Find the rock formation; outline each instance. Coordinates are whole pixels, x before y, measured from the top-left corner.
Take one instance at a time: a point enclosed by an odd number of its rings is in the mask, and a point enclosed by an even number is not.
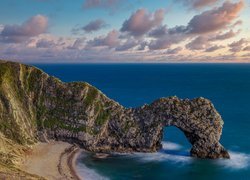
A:
[[[37,141],[46,141],[50,139],[62,140],[67,142],[76,143],[87,150],[95,152],[154,152],[160,149],[163,136],[163,129],[167,126],[175,126],[181,130],[192,145],[191,156],[202,158],[229,158],[229,154],[219,142],[222,132],[223,122],[221,117],[209,100],[202,98],[197,98],[192,100],[186,99],[183,100],[176,97],[162,98],[155,101],[151,104],[136,108],[125,108],[107,97],[101,92],[87,83],[83,82],[79,82],[65,83],[54,77],[48,75],[35,67],[12,62],[0,61],[0,131],[5,137],[19,144],[24,145],[31,144]]]

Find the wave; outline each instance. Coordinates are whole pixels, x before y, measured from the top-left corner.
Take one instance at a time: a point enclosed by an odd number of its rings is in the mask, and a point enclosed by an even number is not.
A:
[[[162,143],[162,149],[165,150],[179,150],[183,147],[181,145],[171,142],[167,142],[165,141],[163,142]]]
[[[90,168],[88,168],[85,164],[81,163],[77,163],[76,170],[78,174],[81,178],[81,179],[88,180],[108,180],[110,179],[97,173],[94,169]],[[81,156],[80,154],[80,158],[82,158],[87,155],[86,154],[82,154]]]
[[[231,158],[229,159],[224,159],[218,160],[218,164],[226,168],[233,170],[245,169],[249,167],[250,165],[250,154],[243,153],[230,151],[229,152]]]
[[[174,163],[179,163],[184,164],[191,163],[192,161],[192,157],[189,156],[189,154],[188,150],[181,150],[183,147],[180,145],[175,143],[169,142],[162,142],[163,147],[159,152],[153,153],[136,153],[132,156],[138,157],[140,161],[148,162],[149,161],[170,161]]]

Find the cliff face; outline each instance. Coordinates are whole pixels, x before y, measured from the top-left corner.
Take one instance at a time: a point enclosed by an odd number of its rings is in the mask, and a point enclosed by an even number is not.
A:
[[[157,100],[151,104],[136,108],[125,108],[107,97],[101,92],[87,83],[81,82],[64,83],[57,79],[48,75],[40,70],[30,66],[10,62],[0,61],[0,132],[7,138],[21,145],[26,145],[31,144],[37,141],[46,141],[50,139],[61,140],[79,144],[84,148],[90,151],[97,152],[154,152],[160,149],[164,126],[175,126],[183,131],[189,142],[192,144],[191,155],[195,157],[204,158],[229,158],[229,154],[219,142],[222,131],[223,122],[220,116],[210,101],[203,98],[199,98],[191,100],[187,99],[183,100],[176,97],[164,98]]]

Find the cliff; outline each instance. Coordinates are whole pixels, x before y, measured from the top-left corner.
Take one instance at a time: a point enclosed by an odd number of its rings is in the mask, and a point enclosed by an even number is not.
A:
[[[23,147],[26,147],[38,141],[47,141],[51,139],[67,141],[71,143],[75,143],[90,151],[97,152],[154,152],[160,149],[163,135],[163,128],[167,126],[175,126],[183,131],[188,140],[192,145],[191,156],[202,158],[229,158],[229,154],[219,142],[222,131],[223,121],[221,117],[209,100],[202,98],[197,98],[192,100],[186,99],[180,99],[176,97],[162,98],[148,105],[136,108],[125,108],[107,97],[100,91],[86,82],[79,82],[65,83],[56,78],[49,75],[34,67],[12,62],[0,61],[0,144],[3,138],[2,143],[7,140]],[[4,154],[7,158],[10,153],[5,151],[0,148],[0,153]],[[3,161],[1,157],[0,162]]]

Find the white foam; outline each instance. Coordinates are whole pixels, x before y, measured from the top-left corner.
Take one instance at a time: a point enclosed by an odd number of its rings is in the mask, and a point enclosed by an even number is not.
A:
[[[179,150],[183,147],[181,145],[171,142],[162,142],[163,149],[166,150]]]
[[[222,167],[228,168],[234,170],[245,169],[249,167],[250,165],[250,154],[241,153],[239,152],[235,152],[229,151],[230,157],[232,158],[228,159],[218,160],[218,164],[224,166]]]
[[[147,161],[170,161],[174,163],[190,163],[192,159],[191,157],[181,155],[177,155],[169,154],[163,152],[160,152],[156,153],[144,153],[146,154],[139,153],[135,155],[141,159],[141,160],[146,162]]]
[[[180,145],[175,143],[169,142],[163,142],[163,148],[161,151],[154,153],[135,153],[134,156],[138,158],[142,161],[146,162],[151,161],[159,161],[157,162],[164,161],[170,161],[174,163],[179,163],[183,164],[190,163],[192,160],[192,158],[186,154],[188,154],[188,151],[181,151],[183,152],[179,154],[169,153],[166,151],[174,151],[179,150],[183,147]]]
[[[108,180],[110,179],[99,174],[94,170],[90,168],[89,168],[85,165],[82,163],[77,163],[76,169],[78,174],[79,174],[79,177],[80,175],[82,180],[84,179],[85,180]],[[81,157],[85,156],[82,153]]]
[[[89,168],[83,164],[82,164],[78,165],[77,171],[78,173],[82,178],[82,179],[87,180],[109,180],[109,178],[102,176],[99,174],[94,170]]]

